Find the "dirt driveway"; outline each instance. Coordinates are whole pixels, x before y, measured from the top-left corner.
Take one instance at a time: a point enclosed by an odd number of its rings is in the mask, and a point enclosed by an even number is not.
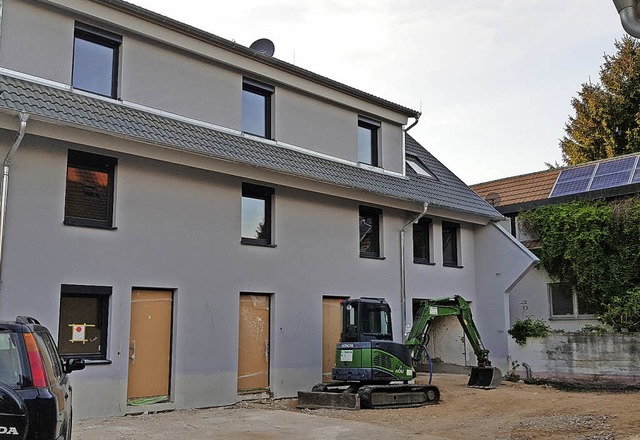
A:
[[[332,410],[295,410],[295,400],[280,400],[265,402],[245,402],[232,407],[200,410],[189,410],[147,415],[77,421],[74,427],[73,440],[140,440],[261,439],[306,439],[313,440],[338,439],[343,440],[368,439],[433,440],[437,439],[568,440],[640,440],[640,392],[617,393],[601,392],[575,392],[559,391],[548,387],[504,382],[497,390],[479,390],[466,387],[466,375],[435,375],[434,382],[441,390],[442,399],[440,405],[409,409],[346,411]]]

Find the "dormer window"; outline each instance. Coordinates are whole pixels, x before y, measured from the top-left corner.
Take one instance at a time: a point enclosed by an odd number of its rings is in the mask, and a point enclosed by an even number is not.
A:
[[[81,23],[76,23],[74,37],[74,50],[72,72],[72,86],[77,89],[105,96],[116,99],[118,91],[118,73],[119,49],[122,42],[121,36]]]
[[[358,116],[358,162],[374,166],[379,166],[378,139],[380,126],[381,126],[380,122],[362,116]]]
[[[271,119],[272,97],[275,87],[245,78],[243,81],[242,98],[242,128],[243,132],[268,139],[272,139],[272,124]]]

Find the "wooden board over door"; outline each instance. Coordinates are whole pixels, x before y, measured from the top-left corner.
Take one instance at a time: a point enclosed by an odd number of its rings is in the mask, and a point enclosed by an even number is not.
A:
[[[171,336],[173,295],[173,291],[145,290],[133,290],[131,304],[131,324],[129,354],[128,386],[127,397],[129,401],[145,398],[156,398],[160,401],[169,399],[169,391],[171,356]]]
[[[238,365],[238,379],[237,386],[238,392],[243,393],[266,390],[269,386],[270,316],[270,296],[258,294],[240,294]]]
[[[322,341],[323,355],[322,382],[328,382],[332,381],[332,370],[335,365],[336,344],[339,343],[342,323],[342,319],[340,302],[346,298],[323,297],[323,307],[322,311],[323,327]]]

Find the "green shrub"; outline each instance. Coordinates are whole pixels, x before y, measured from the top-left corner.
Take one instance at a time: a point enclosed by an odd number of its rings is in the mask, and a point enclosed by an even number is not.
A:
[[[640,332],[640,287],[630,290],[623,296],[613,298],[611,302],[606,307],[606,311],[598,317],[604,323],[613,327],[616,331],[627,330],[631,332]]]
[[[551,332],[551,328],[541,319],[532,319],[528,317],[522,320],[516,320],[512,327],[507,332],[515,339],[516,343],[522,346],[526,344],[527,337],[542,337],[546,336]]]

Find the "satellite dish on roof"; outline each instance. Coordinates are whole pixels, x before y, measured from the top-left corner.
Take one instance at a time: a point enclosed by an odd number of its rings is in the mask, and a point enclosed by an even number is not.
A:
[[[275,50],[275,46],[273,42],[266,38],[262,38],[257,40],[250,45],[250,48],[259,53],[266,56],[273,56]]]

